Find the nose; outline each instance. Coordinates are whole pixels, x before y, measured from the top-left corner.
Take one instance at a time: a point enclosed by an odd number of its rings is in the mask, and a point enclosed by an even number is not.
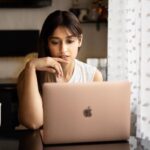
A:
[[[62,54],[66,52],[67,50],[67,44],[64,42],[62,42],[60,46],[60,51]]]

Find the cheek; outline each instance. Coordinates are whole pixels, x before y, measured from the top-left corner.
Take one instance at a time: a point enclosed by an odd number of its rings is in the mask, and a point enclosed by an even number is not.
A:
[[[49,51],[51,56],[55,57],[56,56],[57,56],[58,51],[56,47],[48,45]]]
[[[73,58],[76,58],[78,53],[78,51],[77,51],[73,53]]]
[[[70,52],[74,58],[75,57],[76,57],[78,53],[78,48],[75,44],[75,46],[73,46],[70,48]]]

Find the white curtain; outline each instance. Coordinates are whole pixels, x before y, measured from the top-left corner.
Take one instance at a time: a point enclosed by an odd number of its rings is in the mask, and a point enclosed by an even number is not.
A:
[[[131,135],[136,134],[136,136],[141,138],[150,140],[150,0],[109,0],[109,4],[108,27],[108,80],[124,80],[128,79],[131,83],[131,88],[132,92],[131,97],[131,120],[132,124],[131,125],[132,129]]]

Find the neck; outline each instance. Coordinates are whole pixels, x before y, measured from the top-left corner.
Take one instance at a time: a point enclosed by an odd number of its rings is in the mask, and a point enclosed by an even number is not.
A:
[[[68,64],[62,65],[63,73],[63,77],[64,81],[69,81],[72,76],[73,72],[74,72],[75,62],[76,61],[72,61],[72,62]]]

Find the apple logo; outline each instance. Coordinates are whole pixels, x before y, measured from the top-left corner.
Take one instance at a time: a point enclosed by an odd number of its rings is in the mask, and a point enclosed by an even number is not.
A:
[[[91,117],[92,115],[92,110],[89,105],[86,109],[84,109],[83,113],[85,117]]]

